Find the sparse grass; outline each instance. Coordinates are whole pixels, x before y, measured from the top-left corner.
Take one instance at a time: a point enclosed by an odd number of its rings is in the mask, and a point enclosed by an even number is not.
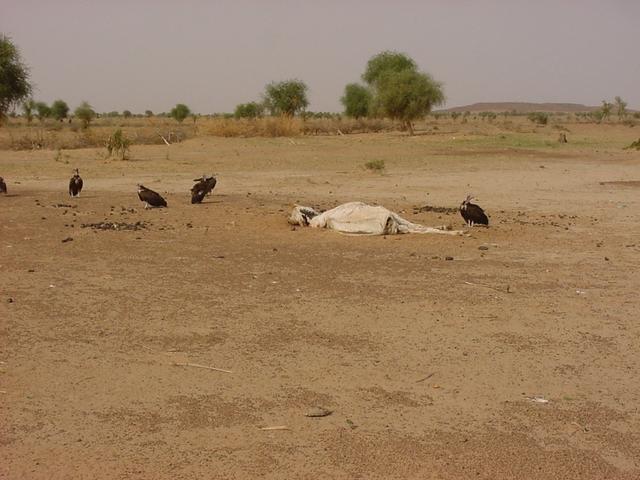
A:
[[[631,144],[624,148],[625,150],[630,149],[640,150],[640,139],[639,139],[635,141],[631,143]]]
[[[381,159],[375,159],[377,160],[372,160],[365,163],[364,165],[365,169],[376,172],[381,173],[385,170],[385,161]]]

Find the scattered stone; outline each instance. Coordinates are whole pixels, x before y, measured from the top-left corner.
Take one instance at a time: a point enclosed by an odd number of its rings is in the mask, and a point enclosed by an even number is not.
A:
[[[64,239],[63,238],[62,243],[66,243],[74,240],[73,239],[72,237],[68,237]]]
[[[478,249],[481,250],[485,250],[483,251],[489,250],[489,247],[487,246],[481,245],[483,246],[479,246]]]
[[[330,410],[326,409],[322,407],[316,406],[317,407],[313,407],[305,413],[305,416],[310,417],[325,417],[331,415],[333,412]]]
[[[9,297],[7,301],[9,302],[7,303],[14,303],[14,299],[11,297]]]
[[[138,221],[134,223],[104,221],[102,222],[86,224],[80,224],[81,228],[91,228],[95,230],[111,230],[120,231],[131,230],[135,231],[147,228],[147,222],[142,221]]]
[[[454,260],[454,257],[450,256],[446,256],[445,259],[446,261],[450,261]]]

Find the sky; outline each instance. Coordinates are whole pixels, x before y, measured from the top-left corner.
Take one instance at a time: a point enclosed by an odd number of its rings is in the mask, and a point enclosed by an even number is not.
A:
[[[11,37],[29,66],[35,89],[34,98],[49,103],[60,97],[73,108],[86,99],[98,111],[167,112],[177,103],[185,103],[198,113],[232,112],[237,104],[259,100],[267,83],[297,78],[309,86],[309,111],[342,111],[340,100],[347,83],[359,82],[368,60],[384,49],[408,53],[422,69],[444,84],[447,108],[478,102],[520,101],[535,102],[568,102],[596,105],[620,95],[632,109],[640,109],[640,1],[636,0],[322,0],[206,0],[83,0],[0,0],[0,32]]]

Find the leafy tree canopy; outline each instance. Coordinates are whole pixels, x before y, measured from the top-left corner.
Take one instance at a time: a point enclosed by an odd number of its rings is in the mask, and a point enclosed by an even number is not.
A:
[[[176,121],[181,122],[189,116],[191,112],[188,106],[184,104],[177,104],[170,112],[170,117],[174,118]]]
[[[29,72],[28,68],[22,61],[19,51],[10,38],[0,33],[0,121],[4,118],[10,109],[14,106],[27,99],[31,93],[32,87],[29,81]]]
[[[353,83],[346,85],[344,96],[340,99],[345,108],[345,115],[356,118],[365,117],[369,114],[372,98],[372,94],[369,89],[361,85]]]
[[[413,59],[403,53],[392,51],[384,51],[370,58],[367,64],[365,72],[361,77],[368,85],[375,85],[385,73],[392,72],[400,72],[406,70],[417,71],[417,66]]]
[[[292,116],[304,110],[308,105],[307,92],[308,88],[306,84],[299,80],[286,80],[288,81],[274,82],[267,85],[265,89],[265,105],[270,111],[272,115],[279,115]]]

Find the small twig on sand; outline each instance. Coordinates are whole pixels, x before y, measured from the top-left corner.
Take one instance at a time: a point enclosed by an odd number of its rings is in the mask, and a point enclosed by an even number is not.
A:
[[[416,381],[415,383],[419,383],[424,381],[432,377],[435,373],[434,371],[426,376]]]
[[[227,373],[232,373],[232,371],[224,369],[208,366],[199,364],[191,363],[185,363],[173,362],[174,367],[175,366],[186,366],[205,369],[217,371]]]
[[[339,129],[337,129],[337,133],[341,136],[344,136],[344,133]]]
[[[464,283],[468,285],[485,287],[499,292],[502,293],[510,293],[510,287],[508,286],[507,285],[506,289],[494,287],[489,285],[477,283],[474,283],[465,281]]]
[[[259,429],[263,431],[269,431],[284,430],[288,430],[290,429],[286,426],[271,426],[269,427],[260,427]]]

